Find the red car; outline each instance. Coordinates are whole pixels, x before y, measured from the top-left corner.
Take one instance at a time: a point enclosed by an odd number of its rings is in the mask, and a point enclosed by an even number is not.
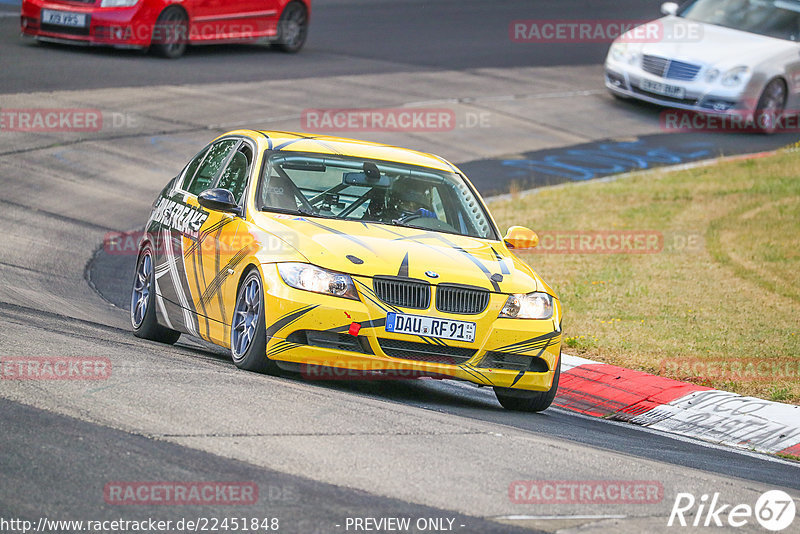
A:
[[[57,0],[23,0],[21,8],[21,27],[23,34],[42,40],[76,44],[103,45],[130,48],[149,48],[161,56],[175,59],[183,54],[188,44],[199,44],[221,42],[271,42],[287,52],[297,52],[303,45],[307,36],[310,13],[310,0]]]

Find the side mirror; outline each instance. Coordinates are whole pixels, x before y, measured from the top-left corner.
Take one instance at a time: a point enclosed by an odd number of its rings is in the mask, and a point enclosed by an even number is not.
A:
[[[527,228],[520,226],[511,226],[508,230],[503,239],[505,243],[509,248],[518,249],[535,248],[539,242],[539,237],[535,232]]]
[[[198,203],[202,206],[211,210],[231,213],[242,216],[242,208],[238,205],[232,192],[223,188],[213,188],[202,191],[198,196]]]
[[[674,2],[666,2],[661,5],[661,14],[669,16],[675,16],[677,13],[679,8],[679,4]]]

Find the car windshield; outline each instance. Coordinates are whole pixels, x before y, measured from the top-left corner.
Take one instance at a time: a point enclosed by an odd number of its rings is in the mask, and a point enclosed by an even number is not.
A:
[[[497,233],[473,190],[459,174],[444,171],[390,162],[338,156],[280,152],[270,156],[258,191],[260,209],[265,210],[417,228],[488,239],[497,239]]]
[[[800,40],[800,3],[796,0],[698,0],[691,3],[681,10],[680,15],[689,20],[722,26],[776,38],[795,41]]]

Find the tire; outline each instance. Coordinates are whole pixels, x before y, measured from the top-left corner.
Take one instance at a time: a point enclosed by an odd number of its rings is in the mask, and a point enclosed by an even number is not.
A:
[[[775,133],[780,119],[784,111],[787,99],[787,92],[785,82],[781,79],[777,78],[770,81],[765,87],[760,97],[754,113],[754,118],[758,129],[761,133],[770,134]]]
[[[169,7],[160,14],[154,26],[151,49],[156,55],[170,59],[175,59],[181,57],[186,50],[189,34],[189,23],[187,15],[183,9],[176,7]]]
[[[152,250],[150,245],[145,245],[139,253],[131,295],[131,305],[130,316],[135,336],[140,338],[173,345],[179,338],[181,333],[158,324],[156,317],[155,305],[154,274]]]
[[[245,275],[238,290],[231,328],[231,353],[234,364],[240,369],[273,375],[278,375],[280,370],[276,363],[268,358],[266,354],[266,335],[263,284],[258,269],[252,269]]]
[[[494,387],[495,394],[500,404],[507,410],[527,412],[540,412],[545,410],[552,404],[557,392],[560,376],[560,355],[556,364],[556,369],[550,389],[546,391],[530,391],[511,388]]]
[[[275,43],[276,47],[281,50],[288,53],[296,53],[304,46],[307,37],[309,22],[308,12],[304,4],[298,1],[288,3],[281,15],[277,28],[278,34]]]

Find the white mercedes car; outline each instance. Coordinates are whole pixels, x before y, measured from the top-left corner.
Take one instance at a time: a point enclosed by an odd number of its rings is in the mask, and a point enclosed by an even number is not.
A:
[[[782,116],[797,113],[800,88],[800,0],[693,0],[680,6],[672,1],[660,6],[664,17],[632,30],[616,39],[610,48],[605,64],[605,84],[614,96],[641,100],[660,105],[704,113],[745,117],[763,131],[772,132],[779,126]]]

